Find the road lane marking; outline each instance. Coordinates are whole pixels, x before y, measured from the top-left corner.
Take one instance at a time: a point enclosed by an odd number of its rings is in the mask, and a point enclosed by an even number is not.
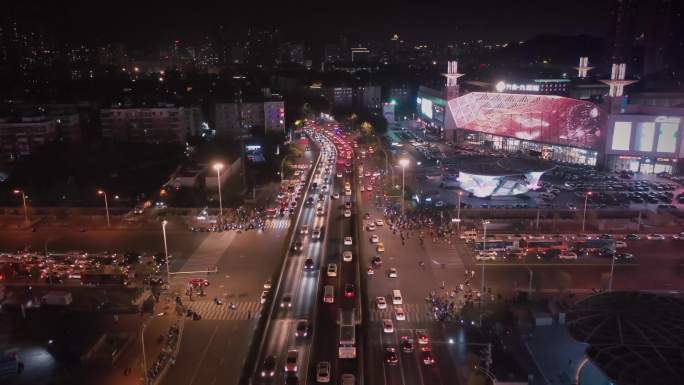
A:
[[[190,381],[190,385],[192,385],[194,382],[197,376],[208,351],[212,343],[212,342],[216,335],[218,330],[218,326],[215,326],[213,332],[204,349],[201,355],[201,357],[194,371]]]

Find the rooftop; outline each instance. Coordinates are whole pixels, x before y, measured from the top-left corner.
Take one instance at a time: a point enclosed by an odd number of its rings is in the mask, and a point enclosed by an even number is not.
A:
[[[585,354],[612,379],[622,385],[641,385],[680,384],[684,382],[684,301],[675,297],[650,293],[630,292],[612,292],[592,296],[580,302],[567,314],[567,326],[570,333],[576,340],[590,344]]]

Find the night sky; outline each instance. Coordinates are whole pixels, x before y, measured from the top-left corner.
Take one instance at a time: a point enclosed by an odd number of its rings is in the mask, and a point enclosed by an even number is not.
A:
[[[599,0],[545,1],[541,0],[409,1],[398,0],[334,1],[282,1],[278,2],[244,1],[240,5],[233,1],[205,1],[199,0],[178,2],[166,1],[127,0],[107,1],[50,1],[32,2],[11,0],[6,14],[37,20],[51,30],[55,30],[66,39],[107,42],[118,41],[136,45],[159,40],[186,37],[194,38],[216,29],[220,24],[229,31],[238,30],[248,25],[277,27],[284,32],[285,38],[308,40],[334,39],[343,34],[351,38],[385,38],[397,33],[406,38],[420,40],[456,41],[474,39],[501,41],[526,39],[538,34],[587,34],[599,36],[605,35],[611,0]]]

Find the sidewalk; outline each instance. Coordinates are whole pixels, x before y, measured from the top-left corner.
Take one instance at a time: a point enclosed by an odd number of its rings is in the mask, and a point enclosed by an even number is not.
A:
[[[161,352],[164,344],[158,342],[161,335],[166,337],[172,325],[182,326],[184,318],[175,313],[175,303],[161,296],[159,302],[155,305],[153,313],[120,315],[117,323],[112,316],[111,324],[108,329],[110,333],[124,332],[129,334],[132,339],[114,365],[105,368],[99,367],[90,369],[84,378],[92,378],[97,375],[99,385],[139,385],[143,383],[143,369],[141,335],[143,324],[146,324],[144,331],[145,352],[148,370],[153,364]]]

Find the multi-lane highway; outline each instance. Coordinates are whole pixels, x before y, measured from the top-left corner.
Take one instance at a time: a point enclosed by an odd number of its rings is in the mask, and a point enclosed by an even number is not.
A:
[[[344,238],[352,234],[348,224],[351,220],[340,209],[340,205],[344,206],[345,197],[343,189],[346,177],[337,177],[336,157],[338,150],[332,140],[319,129],[311,128],[307,134],[321,147],[321,155],[315,166],[314,175],[304,196],[305,203],[297,220],[291,247],[287,255],[281,278],[275,288],[274,304],[264,337],[254,375],[253,382],[274,384],[291,383],[314,383],[318,374],[318,362],[330,362],[329,374],[331,381],[342,373],[356,373],[355,369],[341,364],[336,360],[337,346],[336,324],[338,308],[353,306],[356,298],[343,296],[344,283],[355,283],[353,262],[343,262],[342,251],[353,250],[354,245],[345,245]],[[325,286],[332,286],[332,294],[327,302],[323,301]],[[338,268],[334,277],[328,275],[328,264],[335,264]]]

